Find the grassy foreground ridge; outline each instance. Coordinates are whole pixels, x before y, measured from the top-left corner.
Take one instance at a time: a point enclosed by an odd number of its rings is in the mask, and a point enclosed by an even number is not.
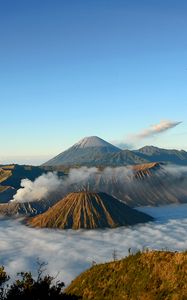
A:
[[[148,251],[146,252],[139,252],[133,255],[133,254],[121,260],[103,264],[96,265],[80,275],[74,280],[66,290],[66,293],[78,296],[82,296],[82,299],[87,300],[92,299],[101,300],[105,299],[112,300],[159,300],[163,299],[168,300],[187,300],[187,251],[182,253],[166,251]]]

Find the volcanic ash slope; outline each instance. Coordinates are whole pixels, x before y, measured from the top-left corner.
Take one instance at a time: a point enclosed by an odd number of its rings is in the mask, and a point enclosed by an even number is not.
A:
[[[30,219],[28,222],[31,226],[36,227],[42,228],[46,227],[48,228],[71,229],[78,229],[82,228],[86,229],[107,228],[114,228],[119,226],[132,225],[138,223],[142,223],[154,220],[152,217],[131,208],[122,202],[111,196],[105,193],[79,192],[75,192],[69,194],[63,199],[53,206],[46,212],[35,217]]]

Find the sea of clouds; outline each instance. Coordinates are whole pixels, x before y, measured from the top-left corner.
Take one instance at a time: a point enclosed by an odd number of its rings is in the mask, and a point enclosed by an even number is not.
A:
[[[8,273],[14,277],[16,273],[25,270],[29,270],[36,274],[37,258],[48,263],[47,270],[51,275],[57,276],[57,279],[63,280],[67,284],[80,273],[91,266],[94,260],[97,263],[109,261],[113,259],[113,251],[116,250],[118,258],[126,256],[130,247],[132,252],[145,247],[152,249],[160,249],[183,250],[187,249],[187,204],[173,205],[159,207],[142,207],[140,210],[150,214],[157,219],[155,222],[128,227],[120,227],[115,229],[99,230],[81,230],[77,231],[69,230],[62,231],[58,230],[40,229],[34,229],[27,227],[16,220],[0,219],[0,265],[4,265]]]

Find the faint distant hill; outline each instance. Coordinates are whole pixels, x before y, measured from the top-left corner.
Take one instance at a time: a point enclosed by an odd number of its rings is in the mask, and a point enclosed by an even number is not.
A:
[[[138,211],[129,207],[122,202],[111,196],[105,193],[98,193],[88,192],[77,192],[71,193],[61,200],[47,211],[33,218],[28,223],[34,227],[44,228],[73,229],[79,229],[83,228],[85,229],[110,228],[114,228],[119,226],[132,225],[138,223],[142,223],[154,220],[152,217]]]
[[[65,151],[59,154],[55,157],[43,164],[43,166],[59,167],[75,167],[86,166],[90,167],[95,166],[106,167],[108,166],[113,167],[130,165],[143,164],[151,162],[163,162],[181,165],[187,165],[187,152],[183,150],[172,150],[162,149],[157,147],[151,146],[146,146],[137,150],[132,151],[128,150],[123,150],[111,144],[96,136],[91,136],[83,139]]]
[[[185,300],[187,295],[187,274],[186,270],[187,266],[187,252],[180,253],[165,251],[150,251],[143,253],[139,252],[134,255],[130,255],[126,258],[118,261],[114,261],[109,263],[99,264],[92,267],[88,270],[77,277],[65,291],[67,294],[81,296],[83,300],[89,300],[93,299],[102,300],[112,300],[114,299],[119,300],[123,299],[128,300],[163,300]]]
[[[165,162],[173,164],[182,165],[187,165],[187,152],[183,150],[181,150],[169,149],[169,150],[156,147],[152,146],[146,146],[144,147],[134,151],[134,153],[143,159],[144,159],[151,162]]]

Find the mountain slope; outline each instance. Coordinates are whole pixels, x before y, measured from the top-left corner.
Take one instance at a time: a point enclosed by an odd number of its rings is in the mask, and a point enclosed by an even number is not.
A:
[[[3,186],[10,186],[16,189],[20,188],[20,184],[22,179],[27,178],[31,180],[33,180],[45,172],[45,170],[41,167],[30,166],[24,165],[18,165],[14,164],[16,165],[12,165],[6,166],[8,165],[2,166],[0,168],[0,184]]]
[[[49,172],[47,171],[51,171],[49,168],[45,167],[40,167],[23,165],[19,165],[13,164],[15,165],[1,165],[0,168],[0,203],[5,203],[11,200],[12,200],[13,196],[16,192],[21,186],[21,180],[26,178],[32,181],[33,181],[37,178],[43,174]],[[61,171],[57,172],[59,176],[63,176],[65,174]]]
[[[75,193],[71,193],[52,207],[46,212],[42,214],[35,217],[29,221],[29,224],[35,227],[45,227],[52,228],[69,229],[67,228],[78,229],[83,228],[88,229],[103,228],[107,227],[112,228],[119,226],[128,225],[132,225],[138,223],[145,222],[153,220],[153,218],[145,214],[140,213],[136,210],[132,209],[123,203],[109,195],[102,193],[79,192]]]
[[[16,192],[16,191],[13,187],[7,186],[0,186],[0,203],[6,203],[11,199],[12,199],[14,195]]]
[[[79,182],[68,186],[66,193],[74,191],[87,190],[97,192],[103,192],[111,195],[116,198],[121,200],[131,207],[151,205],[154,206],[176,203],[187,203],[187,174],[179,176],[172,172],[163,164],[153,163],[130,166],[127,168],[112,168],[101,170]]]
[[[56,201],[54,200],[38,200],[40,201],[26,202],[18,202],[14,201],[6,203],[0,203],[0,216],[9,217],[31,216],[32,216],[43,213],[44,212],[50,208]]]
[[[187,152],[183,150],[168,149],[164,149],[152,146],[146,146],[144,147],[134,151],[135,154],[144,159],[148,161],[155,162],[166,162],[174,164],[183,165],[187,165]]]
[[[146,146],[138,150],[131,151],[129,150],[122,150],[105,141],[100,138],[95,136],[91,136],[83,139],[65,151],[61,153],[44,164],[43,166],[48,166],[57,167],[61,166],[68,167],[75,167],[86,166],[90,167],[95,166],[100,166],[105,167],[109,166],[114,167],[119,166],[130,165],[143,164],[151,162],[165,162],[175,164],[183,165],[187,165],[187,152],[183,150],[169,150],[151,146]]]
[[[44,166],[53,166],[64,165],[68,166],[75,165],[79,166],[82,165],[90,165],[94,162],[101,158],[104,155],[111,153],[116,153],[121,151],[122,150],[118,148],[96,136],[90,136],[92,137],[87,137],[83,139],[77,143],[67,150],[61,153],[55,157],[44,164]]]
[[[131,166],[127,168],[113,168],[99,169],[88,177],[86,175],[81,181],[81,172],[78,173],[80,177],[78,182],[70,182],[59,191],[57,191],[48,197],[47,202],[48,207],[43,208],[43,204],[31,202],[29,205],[23,204],[27,208],[22,210],[17,204],[15,211],[15,206],[9,205],[7,210],[7,205],[0,205],[0,214],[6,215],[7,211],[10,215],[26,212],[26,214],[30,214],[30,206],[31,208],[31,214],[33,209],[37,213],[47,210],[50,206],[64,197],[69,193],[84,190],[98,192],[103,192],[111,195],[116,198],[121,200],[126,204],[132,207],[149,205],[154,206],[170,204],[187,203],[187,172],[180,173],[171,172],[167,165],[156,163],[148,163],[144,164]],[[16,191],[13,187],[6,185],[0,185],[0,203],[7,202],[12,199]],[[20,168],[21,173],[19,175],[19,167],[17,170],[12,176],[12,182],[16,187],[20,182],[23,170]],[[62,180],[66,180],[68,175],[63,175],[62,171],[57,173],[61,176]]]
[[[151,252],[143,253],[139,252],[134,255],[130,255],[126,258],[121,260],[103,264],[96,265],[79,276],[74,280],[66,290],[66,293],[81,296],[83,300],[95,299],[96,300],[111,300],[115,299],[136,300],[185,300],[187,293],[187,252],[180,253],[161,251],[149,251]]]

